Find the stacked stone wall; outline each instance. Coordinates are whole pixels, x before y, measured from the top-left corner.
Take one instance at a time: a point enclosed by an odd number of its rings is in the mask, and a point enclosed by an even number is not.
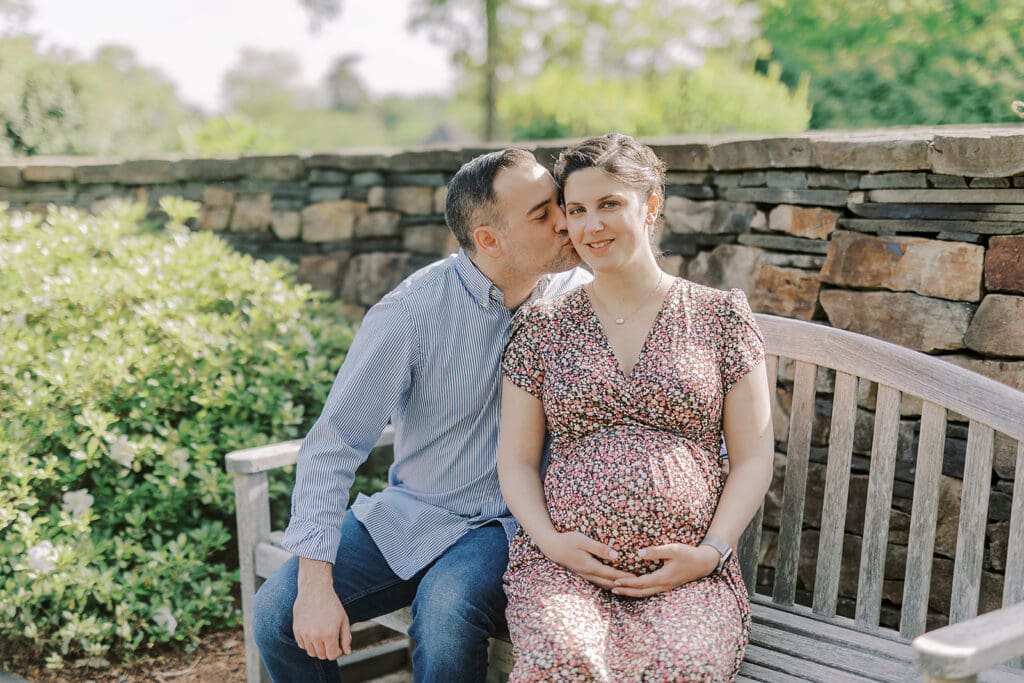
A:
[[[703,284],[744,289],[757,311],[829,324],[934,354],[1024,391],[1024,127],[966,127],[817,133],[788,137],[649,140],[669,168],[661,243],[665,268]],[[215,231],[242,250],[263,257],[285,257],[298,263],[300,278],[337,296],[357,316],[413,270],[458,248],[442,219],[447,183],[461,164],[487,149],[466,148],[229,158],[132,160],[50,159],[0,162],[0,201],[37,211],[53,203],[98,210],[112,200],[126,198],[155,204],[163,195],[177,195],[203,203],[193,229]],[[890,622],[899,603],[921,401],[905,396],[885,589]],[[933,609],[937,623],[948,608],[966,436],[964,423],[950,422],[934,573]],[[981,603],[985,610],[999,605],[1014,477],[1015,446],[997,441]],[[841,593],[854,596],[873,419],[874,386],[863,386]],[[832,379],[823,372],[819,385],[801,585],[811,587],[827,450]],[[791,386],[784,367],[774,419],[779,442],[786,440]],[[530,146],[543,163],[550,164],[562,144]],[[765,518],[776,523],[781,491],[772,489]],[[767,561],[774,552],[774,536],[768,532],[762,554]]]

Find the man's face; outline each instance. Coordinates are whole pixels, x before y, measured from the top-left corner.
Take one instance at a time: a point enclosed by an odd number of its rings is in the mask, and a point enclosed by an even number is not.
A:
[[[527,276],[537,276],[569,270],[581,262],[568,237],[564,213],[559,205],[557,187],[547,170],[537,162],[500,170],[494,181],[498,209],[505,221],[503,236],[506,246],[506,266],[515,272]]]

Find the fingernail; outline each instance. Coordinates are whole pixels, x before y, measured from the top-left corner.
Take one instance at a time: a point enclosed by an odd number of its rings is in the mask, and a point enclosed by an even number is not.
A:
[[[617,559],[619,555],[617,551],[613,550],[611,550],[609,554],[609,558],[613,560]]]
[[[647,550],[643,549],[642,549],[637,552],[638,556],[642,558],[647,556]]]

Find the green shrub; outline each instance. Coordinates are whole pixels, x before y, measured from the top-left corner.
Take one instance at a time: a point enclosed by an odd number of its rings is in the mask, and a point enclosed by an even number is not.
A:
[[[291,267],[240,256],[210,233],[191,233],[181,224],[197,206],[178,200],[161,203],[173,219],[162,229],[143,220],[143,207],[122,205],[97,218],[52,206],[47,218],[9,212],[0,204],[0,472],[0,640],[57,667],[76,659],[126,658],[163,643],[190,649],[204,628],[235,626],[240,618],[232,595],[238,575],[225,564],[233,558],[233,485],[223,466],[223,455],[236,448],[301,437],[317,415],[352,336],[351,327],[307,287],[294,285]]]
[[[577,138],[617,130],[639,136],[660,136],[682,134],[717,134],[735,132],[797,132],[805,130],[811,117],[806,82],[791,91],[779,80],[778,73],[762,75],[723,60],[709,60],[694,72],[678,69],[629,78],[605,77],[593,78],[571,70],[550,66],[534,79],[523,82],[500,101],[500,114],[515,139]]]

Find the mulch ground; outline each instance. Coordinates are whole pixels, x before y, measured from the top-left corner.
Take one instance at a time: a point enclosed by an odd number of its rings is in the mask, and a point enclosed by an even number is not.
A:
[[[4,652],[0,667],[33,683],[233,683],[245,680],[245,662],[242,630],[239,628],[210,634],[204,637],[202,644],[193,653],[179,653],[171,652],[142,658],[129,665],[112,665],[106,668],[71,667],[58,671],[50,671],[37,662],[21,660],[14,653]]]

